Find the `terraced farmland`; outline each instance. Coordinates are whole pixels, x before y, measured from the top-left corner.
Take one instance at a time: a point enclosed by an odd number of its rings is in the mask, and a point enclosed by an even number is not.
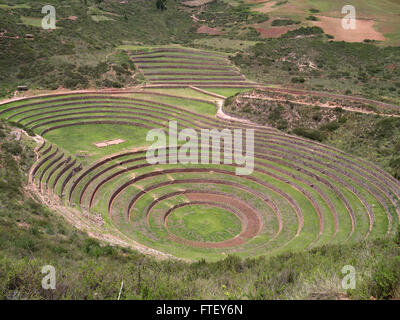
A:
[[[130,244],[142,251],[161,255],[168,254],[183,258],[216,260],[232,253],[243,257],[273,254],[290,250],[303,250],[330,243],[341,243],[394,234],[399,221],[400,182],[373,164],[316,142],[283,133],[275,129],[214,117],[222,100],[218,94],[188,89],[144,89],[107,92],[75,93],[35,97],[6,103],[0,106],[0,117],[22,124],[44,138],[37,149],[38,159],[31,171],[31,184],[49,205],[71,212],[75,225],[88,224],[91,232],[105,234]],[[168,129],[168,120],[178,121],[178,129],[191,128],[198,132],[202,129],[254,128],[255,168],[251,175],[235,175],[235,164],[151,164],[146,159],[146,151],[150,143],[145,140],[147,131],[154,128]],[[94,143],[121,138],[125,142],[98,149]],[[142,54],[147,58],[171,53],[165,51]],[[174,148],[166,147],[166,154],[176,159]],[[177,80],[164,80],[169,84]],[[143,59],[139,54],[134,59]],[[221,159],[225,154],[221,148]],[[206,152],[200,148],[199,154]]]
[[[133,61],[141,71],[150,84],[155,85],[196,85],[209,87],[218,86],[253,87],[255,83],[247,80],[235,67],[231,65],[227,57],[222,54],[191,49],[175,48],[154,48],[147,51],[137,52],[131,55]]]

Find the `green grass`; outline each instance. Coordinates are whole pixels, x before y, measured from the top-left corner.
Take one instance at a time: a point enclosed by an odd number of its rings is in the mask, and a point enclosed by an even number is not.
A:
[[[241,230],[241,224],[239,219],[233,214],[226,210],[212,206],[208,207],[191,205],[173,211],[169,217],[167,224],[169,231],[179,237],[190,240],[204,242],[217,242],[226,240],[235,237]]]
[[[161,96],[157,96],[149,94],[143,93],[144,94],[138,93],[126,95],[132,97],[138,97],[136,98],[150,100],[154,102],[159,102],[172,105],[202,114],[209,115],[215,115],[217,110],[216,106],[212,103],[196,101],[191,100],[184,98],[173,97]]]
[[[23,24],[36,27],[42,27],[42,18],[38,18],[30,17],[21,16],[21,20]]]
[[[207,88],[204,90],[211,92],[227,97],[229,97],[241,92],[246,92],[252,90],[251,88]]]
[[[190,88],[183,88],[163,89],[153,88],[149,88],[146,90],[153,92],[157,92],[174,95],[180,96],[188,98],[197,98],[214,102],[217,98],[211,96],[192,89]],[[209,90],[207,89],[207,91],[211,91]]]
[[[100,125],[86,125],[84,126],[68,127],[61,129],[55,130],[45,134],[45,138],[71,153],[71,154],[78,155],[82,153],[88,156],[85,160],[90,163],[97,159],[106,155],[122,151],[123,150],[147,146],[150,142],[146,142],[146,134],[148,130],[144,128],[128,126]],[[125,140],[123,143],[116,145],[99,148],[93,144],[96,143],[121,138]]]
[[[12,5],[4,4],[0,4],[0,8],[7,9],[29,9],[30,7],[30,5],[26,3],[22,4],[16,4]]]

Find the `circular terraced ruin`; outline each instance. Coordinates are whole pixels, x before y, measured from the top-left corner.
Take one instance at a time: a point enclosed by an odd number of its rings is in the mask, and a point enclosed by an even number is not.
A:
[[[3,104],[0,108],[0,117],[19,123],[45,139],[37,149],[38,159],[31,171],[31,182],[48,203],[55,203],[72,212],[80,219],[86,219],[98,230],[130,243],[139,249],[148,248],[182,258],[193,259],[203,258],[214,260],[233,254],[245,257],[274,254],[290,250],[304,250],[327,244],[351,242],[394,234],[399,221],[400,182],[375,165],[318,142],[286,134],[275,129],[215,117],[219,101],[217,92],[206,94],[208,89],[197,91],[193,89],[173,89],[167,92],[153,88],[107,92],[72,93],[28,98]],[[150,164],[146,158],[146,151],[150,143],[144,140],[149,129],[168,130],[168,122],[172,120],[177,121],[179,128],[191,128],[198,132],[202,129],[254,129],[254,171],[249,175],[236,175],[237,164]],[[123,143],[97,148],[94,143],[119,138]],[[137,62],[146,63],[154,57],[136,56]],[[168,157],[174,148],[166,146],[164,151]],[[221,146],[221,159],[225,155]],[[195,92],[191,97],[187,90]],[[200,154],[205,151],[199,147]]]

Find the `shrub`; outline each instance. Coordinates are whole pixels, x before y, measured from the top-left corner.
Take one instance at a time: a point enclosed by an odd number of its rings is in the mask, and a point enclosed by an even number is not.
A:
[[[311,15],[307,17],[306,20],[312,21],[316,21],[320,20],[316,17]]]
[[[300,24],[300,21],[296,21],[289,19],[276,19],[278,20],[274,20],[271,24],[273,26],[285,26],[289,25]]]
[[[320,141],[320,142],[324,140],[326,137],[324,133],[319,130],[310,129],[304,128],[295,128],[293,131],[294,134],[308,138],[312,140]]]
[[[99,242],[94,239],[90,238],[85,240],[84,251],[90,256],[97,257],[95,258],[102,256],[111,256],[115,255],[117,250],[113,247],[109,245],[101,246]]]
[[[330,132],[337,130],[340,126],[340,125],[338,121],[333,121],[331,122],[326,124],[320,127],[320,130],[328,131],[332,131]]]
[[[395,178],[400,180],[400,156],[395,156],[390,160],[389,165],[392,169],[392,174]]]
[[[372,296],[373,296],[379,299],[390,299],[399,283],[400,273],[400,256],[390,257],[392,258],[382,260],[377,267],[372,277],[373,281],[370,288]]]
[[[319,113],[315,113],[312,117],[313,120],[317,122],[320,122],[322,119],[322,115]]]
[[[24,235],[26,236],[21,236],[16,239],[15,241],[15,245],[20,248],[31,251],[35,251],[37,249],[35,243],[34,239],[30,236],[28,235]]]
[[[295,37],[301,35],[317,35],[324,34],[324,32],[322,28],[315,26],[311,27],[302,27],[298,29],[291,31],[289,31],[280,37],[288,38],[291,37]]]
[[[2,144],[2,150],[7,152],[11,154],[16,156],[21,154],[23,149],[19,143],[15,141],[7,141]]]
[[[305,81],[305,79],[301,77],[293,77],[291,80],[292,83],[304,83]]]

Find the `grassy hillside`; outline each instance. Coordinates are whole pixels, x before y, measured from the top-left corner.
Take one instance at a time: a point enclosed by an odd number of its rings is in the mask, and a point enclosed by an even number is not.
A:
[[[233,56],[232,60],[238,65],[249,79],[269,83],[342,93],[346,92],[396,103],[400,102],[399,63],[399,50],[395,47],[380,48],[369,43],[356,43],[330,42],[331,35],[317,35],[324,31],[303,18],[313,13],[333,17],[341,7],[325,1],[270,1],[263,3],[223,1],[219,0],[200,7],[184,7],[180,1],[168,1],[168,10],[158,11],[153,1],[109,1],[97,4],[89,0],[85,6],[83,1],[51,1],[45,2],[24,0],[14,1],[0,0],[0,45],[6,49],[0,52],[0,96],[10,95],[18,85],[27,85],[32,89],[56,89],[60,87],[72,89],[83,89],[93,87],[125,87],[144,83],[143,75],[137,71],[127,55],[118,49],[126,50],[145,45],[163,45],[172,43],[228,52]],[[44,4],[54,4],[57,11],[57,29],[48,31],[40,28],[41,9]],[[379,9],[379,22],[389,21],[395,29],[395,20],[389,17],[397,12],[397,5],[386,1]],[[362,1],[355,1],[361,18],[371,16],[376,5],[367,5]],[[255,8],[274,3],[272,12],[258,12]],[[212,32],[198,33],[201,27],[218,30],[217,35]],[[276,28],[287,28],[275,39]],[[381,19],[383,7],[388,16]],[[389,37],[396,38],[396,28]],[[267,36],[262,35],[265,28]],[[32,34],[33,39],[25,37]]]
[[[0,38],[1,47],[6,49],[0,52],[1,96],[18,85],[27,85],[31,88],[56,89],[60,86],[72,89],[94,87],[115,87],[128,86],[140,83],[140,78],[133,77],[134,67],[126,56],[114,49],[126,41],[150,44],[162,44],[173,42],[184,43],[196,36],[192,31],[192,22],[188,14],[179,10],[176,1],[170,1],[168,10],[164,12],[157,10],[154,1],[130,1],[122,4],[118,1],[108,1],[98,5],[89,0],[86,7],[82,1],[42,1],[19,1],[26,5],[12,6],[16,1],[0,1],[3,6],[0,11],[0,32],[4,34]],[[52,4],[56,7],[57,30],[44,30],[40,27],[41,9],[46,4]],[[32,34],[34,39],[27,39],[25,34]]]
[[[312,90],[340,93],[350,95],[356,95],[396,104],[400,104],[400,47],[394,47],[380,48],[371,44],[363,44],[327,41],[325,36],[320,36],[302,39],[290,38],[272,39],[264,43],[260,43],[251,48],[247,53],[239,53],[231,58],[249,79],[270,84],[270,83]]]
[[[397,287],[400,267],[399,252],[400,232],[395,240],[384,239],[358,243],[354,245],[328,246],[301,253],[289,253],[272,258],[247,259],[243,260],[232,256],[215,263],[197,262],[191,264],[175,260],[161,261],[137,253],[127,248],[112,247],[91,239],[85,234],[75,229],[63,219],[38,203],[25,187],[26,175],[34,157],[32,140],[21,132],[21,140],[16,141],[16,133],[20,130],[3,122],[0,126],[1,171],[0,182],[0,295],[1,299],[116,299],[123,279],[122,299],[229,299],[233,298],[248,299],[289,299],[293,298],[332,299],[346,297],[368,299],[372,296],[379,299],[398,297]],[[341,268],[348,264],[353,265],[357,272],[357,286],[355,290],[344,291],[340,286],[342,277]],[[57,290],[41,289],[41,267],[51,264],[56,268]]]

